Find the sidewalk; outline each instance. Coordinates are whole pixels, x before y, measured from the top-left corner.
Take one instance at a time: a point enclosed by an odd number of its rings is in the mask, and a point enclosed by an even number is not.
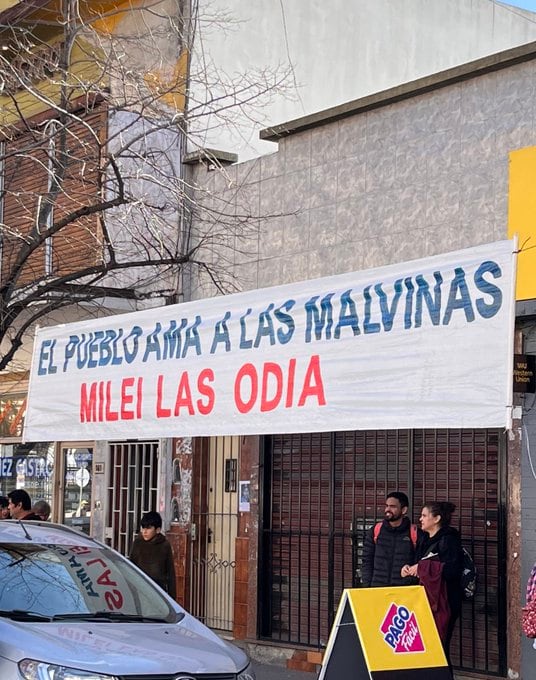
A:
[[[287,660],[291,655],[292,650],[280,648],[273,646],[257,644],[253,642],[247,642],[240,640],[233,640],[234,644],[242,648],[248,655],[255,671],[257,680],[317,680],[318,672],[301,671],[288,669],[286,665]]]
[[[286,667],[278,664],[269,664],[253,661],[253,664],[257,680],[316,680],[318,674],[317,673],[292,670],[287,669]]]

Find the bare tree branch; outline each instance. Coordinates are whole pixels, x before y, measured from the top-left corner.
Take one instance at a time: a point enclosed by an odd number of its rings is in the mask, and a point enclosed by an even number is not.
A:
[[[261,111],[265,98],[284,92],[286,73],[282,70],[226,75],[206,61],[198,72],[192,72],[191,52],[198,28],[204,23],[220,31],[233,24],[227,15],[200,16],[196,0],[145,0],[122,7],[111,1],[63,0],[60,4],[23,1],[0,16],[0,370],[12,365],[36,322],[54,323],[55,313],[73,306],[83,306],[83,313],[106,313],[106,299],[117,298],[163,304],[182,295],[182,273],[194,271],[219,294],[234,288],[234,262],[237,254],[257,248],[259,220],[274,217],[260,215],[258,207],[236,207],[237,187],[225,167],[214,163],[224,191],[218,199],[210,190],[200,191],[188,178],[181,162],[186,150],[202,146],[202,129],[212,125],[233,125],[237,113],[253,117],[256,104]],[[204,95],[192,101],[189,83],[202,83]]]

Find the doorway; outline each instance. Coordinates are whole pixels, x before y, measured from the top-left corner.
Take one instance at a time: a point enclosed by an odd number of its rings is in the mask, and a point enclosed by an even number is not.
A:
[[[358,586],[364,531],[382,516],[386,493],[397,489],[409,493],[411,514],[416,518],[422,504],[430,500],[451,500],[457,507],[452,524],[460,529],[464,546],[471,552],[479,573],[479,585],[474,601],[465,603],[451,646],[451,655],[455,666],[465,671],[498,675],[505,672],[506,654],[505,441],[498,430],[391,430],[279,435],[264,437],[262,541],[260,585],[260,634],[263,639],[320,648],[325,646],[343,588]]]
[[[91,510],[93,467],[93,447],[83,443],[62,443],[60,447],[60,476],[61,476],[58,513],[59,521],[64,524],[80,530],[89,535],[91,530]]]
[[[240,437],[228,436],[197,440],[198,448],[194,457],[193,524],[191,549],[190,612],[211,628],[231,632],[233,625],[235,567],[235,543],[238,525],[238,480]]]

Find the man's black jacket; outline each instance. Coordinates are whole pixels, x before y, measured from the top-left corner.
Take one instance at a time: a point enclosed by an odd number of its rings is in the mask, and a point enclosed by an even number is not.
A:
[[[376,542],[374,542],[374,526],[367,530],[364,541],[361,575],[363,587],[375,587],[397,585],[412,585],[411,579],[401,577],[401,568],[406,564],[413,564],[415,551],[410,535],[411,521],[405,516],[400,526],[392,527],[388,521],[384,520]]]

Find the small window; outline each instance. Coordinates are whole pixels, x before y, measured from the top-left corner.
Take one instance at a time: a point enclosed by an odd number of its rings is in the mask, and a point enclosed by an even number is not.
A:
[[[180,463],[178,459],[177,459],[173,461],[173,484],[180,484],[181,482],[181,476]]]
[[[171,521],[175,523],[180,522],[180,513],[179,502],[177,498],[173,498],[172,501],[171,514],[172,512],[172,519]]]
[[[237,492],[237,459],[225,459],[225,492]]]

